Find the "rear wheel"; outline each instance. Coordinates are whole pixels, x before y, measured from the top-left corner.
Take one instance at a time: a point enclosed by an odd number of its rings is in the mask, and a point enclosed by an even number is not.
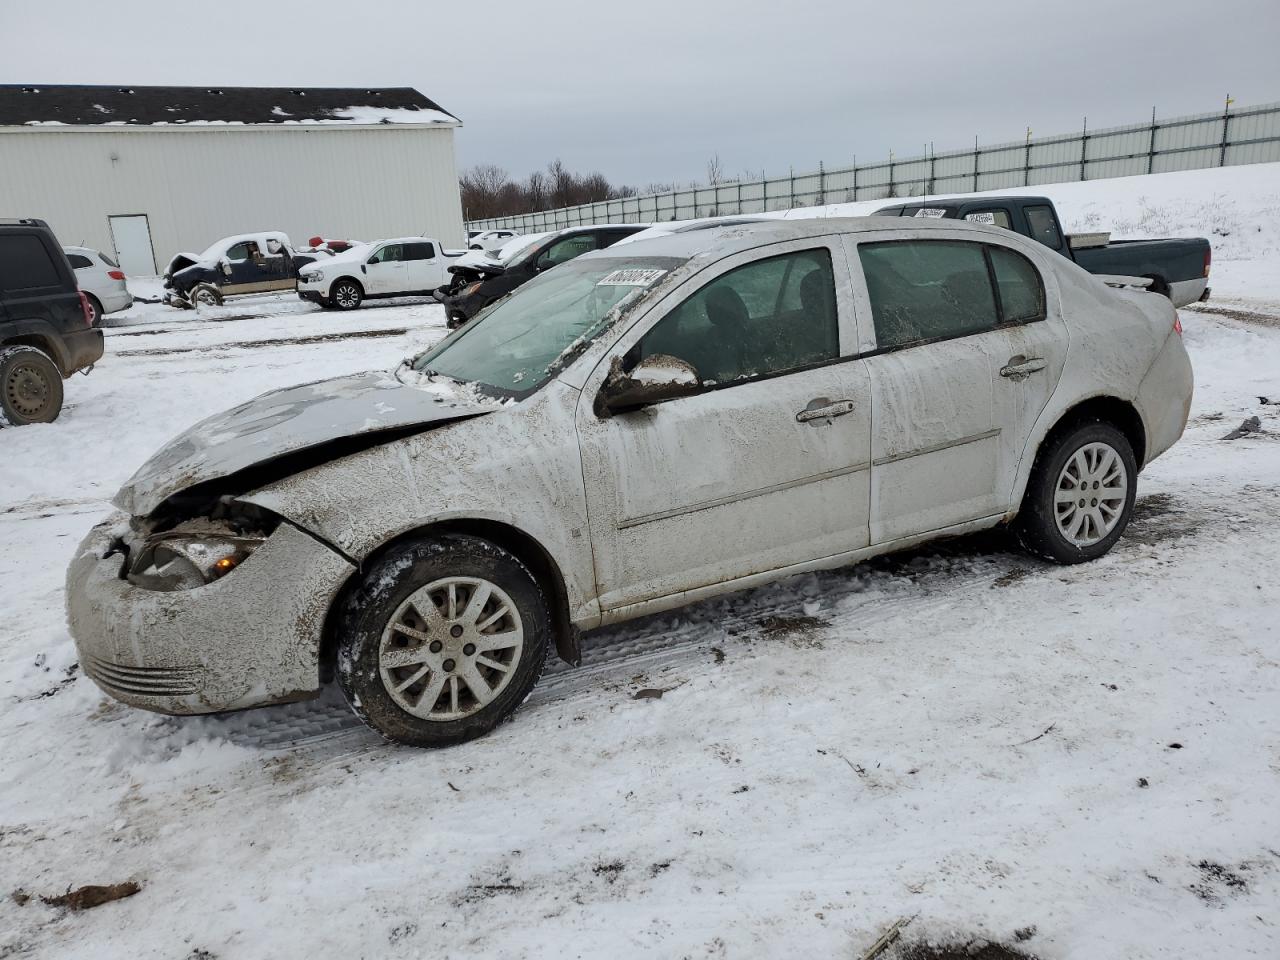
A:
[[[545,594],[529,569],[515,555],[488,541],[455,533],[395,546],[369,568],[360,585],[347,600],[340,624],[337,671],[342,689],[357,716],[389,739],[417,746],[440,746],[458,743],[480,736],[505,719],[528,695],[543,670],[551,631]]]
[[[86,299],[89,305],[90,317],[90,326],[98,326],[103,316],[103,309],[101,303],[96,296],[90,293],[86,293]]]
[[[352,280],[343,279],[334,284],[330,296],[331,301],[341,310],[350,310],[358,308],[361,304],[364,296],[363,291],[359,284]]]
[[[1072,428],[1051,439],[1039,456],[1033,469],[1015,527],[1021,544],[1032,553],[1054,562],[1069,564],[1095,559],[1107,553],[1126,529],[1136,496],[1137,464],[1129,439],[1110,423],[1095,421]]]
[[[26,345],[0,348],[0,423],[16,426],[38,423],[52,422],[59,415],[63,401],[63,386],[60,372],[51,358],[38,348]]]

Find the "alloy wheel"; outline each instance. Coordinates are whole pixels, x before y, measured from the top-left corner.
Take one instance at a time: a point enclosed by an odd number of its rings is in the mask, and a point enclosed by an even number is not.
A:
[[[396,704],[413,716],[430,721],[450,721],[469,716],[493,701],[510,682],[524,649],[524,629],[516,604],[504,590],[486,579],[473,577],[445,577],[416,590],[397,610],[382,633],[378,662],[383,685]]]
[[[1078,547],[1090,546],[1106,538],[1123,516],[1128,493],[1128,476],[1124,461],[1116,450],[1107,443],[1093,441],[1083,446],[1069,458],[1059,474],[1054,495],[1055,517],[1059,531],[1066,540]]]

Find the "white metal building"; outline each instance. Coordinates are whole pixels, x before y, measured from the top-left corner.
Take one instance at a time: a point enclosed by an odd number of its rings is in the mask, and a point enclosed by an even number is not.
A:
[[[450,247],[465,245],[453,137],[460,120],[414,89],[133,87],[0,85],[0,216],[45,218],[63,243],[114,251],[127,274],[143,275],[161,272],[173,253],[200,251],[222,236],[281,229],[299,246],[312,236],[363,240],[412,235],[434,236]]]

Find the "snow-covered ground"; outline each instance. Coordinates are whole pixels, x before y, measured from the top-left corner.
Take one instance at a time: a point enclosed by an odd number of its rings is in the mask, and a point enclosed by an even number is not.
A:
[[[407,300],[339,316],[286,297],[245,298],[203,315],[140,303],[108,331],[107,356],[89,378],[73,378],[58,423],[0,432],[0,957],[189,958],[494,956],[859,957],[895,919],[913,917],[904,938],[1005,941],[1041,958],[1278,957],[1280,946],[1280,407],[1258,401],[1280,398],[1280,281],[1275,272],[1280,176],[1275,166],[1190,179],[1175,197],[1162,177],[1072,185],[1060,201],[1072,228],[1207,234],[1221,222],[1209,310],[1181,312],[1198,385],[1186,438],[1144,473],[1133,526],[1108,558],[1071,569],[1038,564],[993,537],[969,539],[754,591],[590,635],[582,669],[553,668],[512,722],[474,743],[434,753],[388,746],[359,726],[337,698],[216,718],[166,719],[114,705],[80,674],[63,619],[62,578],[72,551],[119,485],[157,445],[192,422],[270,388],[393,363],[445,334],[440,307]],[[127,881],[141,884],[138,895],[77,914],[40,902],[74,887]],[[1218,438],[1255,414],[1269,433],[1227,442]]]

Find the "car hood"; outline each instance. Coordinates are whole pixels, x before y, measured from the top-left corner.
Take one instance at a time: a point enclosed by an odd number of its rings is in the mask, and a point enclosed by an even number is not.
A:
[[[428,427],[499,410],[501,402],[481,396],[463,384],[417,375],[418,385],[407,385],[386,372],[371,372],[300,385],[270,392],[201,422],[175,438],[140,467],[114,498],[115,505],[136,516],[147,515],[172,495],[207,481],[221,479],[301,451],[316,450],[349,438],[366,438],[376,445],[378,434],[402,435],[407,428]],[[335,456],[353,452],[343,447]],[[308,461],[297,469],[317,465]]]

